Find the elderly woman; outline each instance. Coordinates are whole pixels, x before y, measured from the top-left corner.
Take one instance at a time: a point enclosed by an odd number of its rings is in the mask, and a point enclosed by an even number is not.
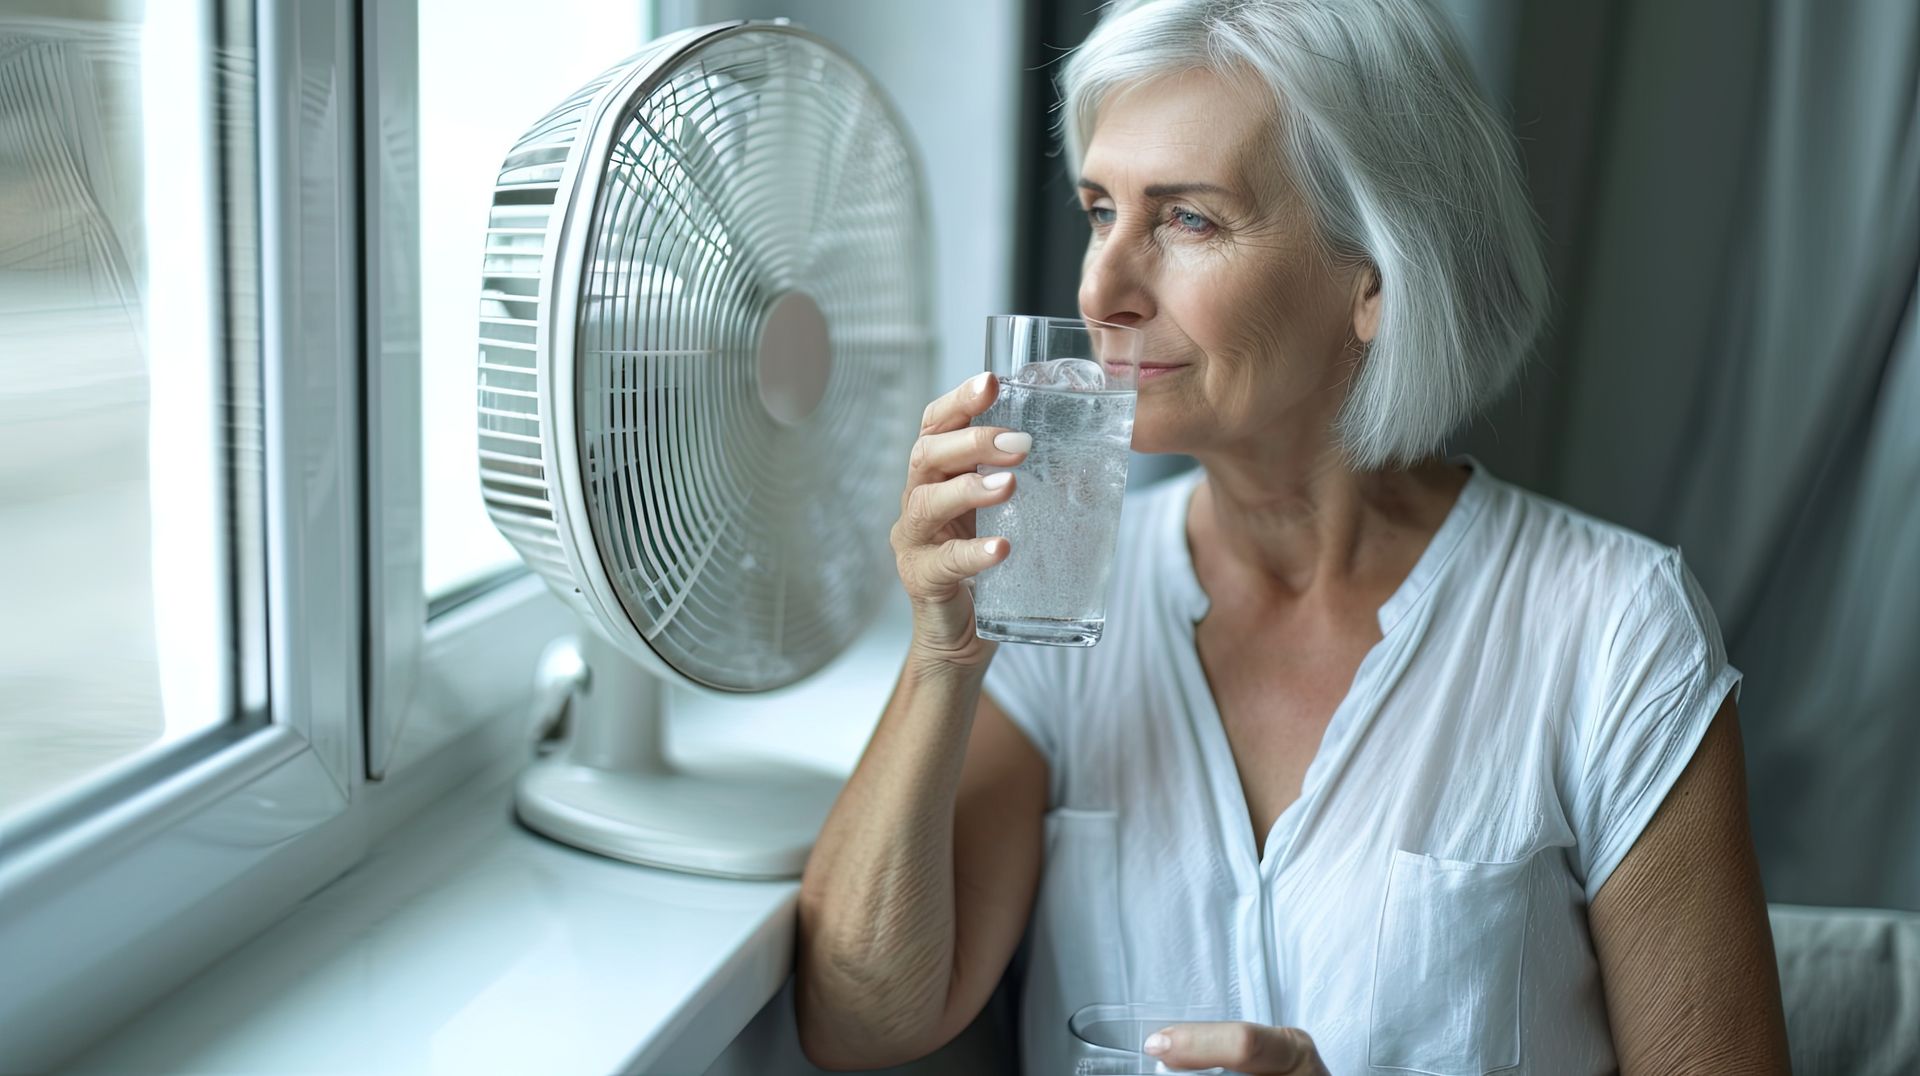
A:
[[[797,1012],[805,1052],[831,1069],[882,1066],[932,1052],[975,1019],[1026,935],[1021,1049],[1028,1076],[1067,1076],[1069,1015],[1090,1002],[1153,1001],[1221,1006],[1233,1021],[1174,1024],[1145,1043],[1170,1069],[1219,1065],[1243,1073],[1785,1072],[1785,1033],[1763,896],[1750,847],[1736,706],[1740,673],[1729,666],[1712,612],[1677,551],[1503,482],[1470,457],[1441,458],[1442,441],[1514,376],[1543,318],[1548,288],[1511,138],[1478,95],[1458,43],[1433,10],[1413,0],[1156,0],[1118,5],[1066,65],[1064,133],[1091,231],[1079,296],[1084,316],[1141,329],[1153,365],[1139,388],[1134,448],[1193,455],[1201,468],[1138,492],[1126,505],[1105,640],[1091,650],[995,645],[974,636],[968,578],[1012,555],[1006,539],[973,534],[974,509],[1020,494],[978,466],[1018,464],[1031,441],[1020,432],[968,426],[995,398],[992,379],[973,378],[927,407],[893,539],[916,633],[891,702],[821,837],[802,884]]]

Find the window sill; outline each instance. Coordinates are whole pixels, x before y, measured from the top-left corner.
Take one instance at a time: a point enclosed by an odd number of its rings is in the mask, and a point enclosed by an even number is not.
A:
[[[525,760],[506,757],[381,840],[362,863],[297,906],[294,912],[74,1061],[72,1073],[142,1071],[546,1073],[703,1072],[789,977],[798,882],[731,882],[640,867],[560,845],[525,829],[513,819],[513,778]],[[844,774],[851,771],[889,695],[911,632],[904,601],[891,605],[862,640],[829,669],[799,688],[746,699],[711,699],[675,692],[670,742],[675,756],[703,760],[767,749]]]

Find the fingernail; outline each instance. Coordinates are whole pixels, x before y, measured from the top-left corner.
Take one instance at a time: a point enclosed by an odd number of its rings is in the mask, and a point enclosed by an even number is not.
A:
[[[1164,1033],[1156,1032],[1146,1039],[1143,1047],[1146,1052],[1157,1056],[1165,1053],[1171,1046],[1171,1039]]]
[[[999,539],[990,538],[981,542],[980,547],[983,554],[990,557],[997,555],[999,548]]]
[[[1011,474],[1007,472],[1000,472],[986,476],[983,480],[983,486],[990,490],[996,490],[1005,486],[1011,479]]]
[[[991,374],[984,372],[973,377],[969,383],[972,394],[977,396],[985,392]]]
[[[1023,432],[1006,432],[995,436],[993,442],[997,450],[1009,453],[1023,453],[1030,449],[1032,442],[1031,436]]]

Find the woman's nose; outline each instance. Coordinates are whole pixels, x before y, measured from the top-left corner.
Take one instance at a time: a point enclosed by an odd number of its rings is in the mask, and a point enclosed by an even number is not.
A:
[[[1114,324],[1135,325],[1153,318],[1155,310],[1137,254],[1126,249],[1128,243],[1111,239],[1096,249],[1090,250],[1084,262],[1078,300],[1083,317]]]

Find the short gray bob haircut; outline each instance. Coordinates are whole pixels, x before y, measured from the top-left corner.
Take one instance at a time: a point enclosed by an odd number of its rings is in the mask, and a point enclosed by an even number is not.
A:
[[[1363,471],[1405,466],[1439,452],[1450,434],[1498,397],[1520,371],[1546,318],[1551,296],[1537,219],[1526,196],[1514,138],[1482,97],[1462,47],[1442,15],[1422,0],[1118,0],[1064,66],[1060,126],[1072,172],[1077,177],[1101,106],[1112,94],[1153,77],[1197,69],[1211,71],[1274,99],[1276,164],[1305,199],[1329,264],[1371,263],[1380,274],[1382,319],[1334,428],[1350,465]]]

